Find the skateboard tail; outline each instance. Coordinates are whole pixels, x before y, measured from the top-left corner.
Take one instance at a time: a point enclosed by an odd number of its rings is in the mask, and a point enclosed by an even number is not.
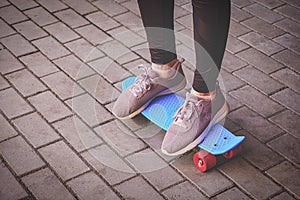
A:
[[[199,144],[198,147],[207,151],[214,155],[219,155],[225,153],[234,148],[238,146],[245,138],[245,136],[236,136],[229,131],[221,125],[217,123],[210,131],[208,135],[204,140],[204,141]]]

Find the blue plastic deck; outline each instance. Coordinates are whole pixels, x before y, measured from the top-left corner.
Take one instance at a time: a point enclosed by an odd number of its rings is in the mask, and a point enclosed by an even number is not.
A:
[[[178,109],[179,109],[185,100],[183,97],[177,94],[171,94],[155,98],[142,112],[145,117],[164,130],[168,130],[169,126],[173,121],[173,117]],[[208,136],[197,146],[209,152],[214,155],[217,155],[225,153],[230,150],[239,145],[245,138],[244,136],[236,136],[229,131],[221,125],[217,124],[211,129]],[[133,84],[136,78],[134,77],[129,77],[122,82],[122,89],[124,90],[128,87]]]

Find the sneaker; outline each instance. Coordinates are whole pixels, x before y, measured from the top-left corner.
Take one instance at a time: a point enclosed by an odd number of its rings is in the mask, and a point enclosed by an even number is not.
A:
[[[181,59],[176,61],[173,65],[170,70],[171,78],[161,78],[157,72],[153,70],[149,67],[142,66],[145,72],[138,76],[134,84],[122,92],[115,103],[112,111],[115,116],[120,119],[126,119],[131,118],[142,112],[153,99],[160,96],[176,92],[184,88],[186,84],[186,80],[183,74],[181,63],[185,60]]]
[[[217,86],[216,92],[212,99],[204,99],[196,96],[190,93],[187,93],[185,103],[179,109],[174,116],[174,121],[170,126],[164,138],[162,145],[162,152],[167,155],[171,156],[175,156],[180,155],[192,149],[198,145],[207,135],[211,127],[212,127],[223,119],[228,114],[229,110],[229,106],[226,101],[219,87]]]

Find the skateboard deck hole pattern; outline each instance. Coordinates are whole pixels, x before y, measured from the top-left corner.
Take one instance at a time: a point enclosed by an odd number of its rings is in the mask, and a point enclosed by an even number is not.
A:
[[[215,166],[217,162],[216,156],[223,155],[223,158],[229,159],[241,153],[241,144],[245,137],[243,136],[236,136],[229,131],[220,124],[216,124],[216,125],[212,127],[209,133],[206,137],[198,146],[201,150],[193,155],[194,163],[197,169],[204,172],[211,168]],[[183,97],[175,93],[172,94],[161,96],[154,99],[151,102],[141,113],[143,115],[148,119],[161,128],[167,130],[173,121],[173,117],[178,109],[182,106],[185,100]],[[124,90],[134,83],[137,77],[129,77],[122,82],[122,90]]]

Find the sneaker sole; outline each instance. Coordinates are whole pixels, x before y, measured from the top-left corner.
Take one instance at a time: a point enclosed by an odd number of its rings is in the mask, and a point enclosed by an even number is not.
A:
[[[166,151],[163,149],[161,149],[162,153],[169,156],[176,156],[181,155],[191,150],[195,147],[201,142],[203,141],[208,134],[210,129],[216,124],[220,122],[223,118],[224,119],[229,112],[229,106],[227,102],[225,100],[225,102],[221,109],[219,110],[211,121],[206,128],[198,138],[197,138],[191,143],[182,149],[176,152],[172,153],[170,153]]]
[[[124,117],[119,117],[115,115],[117,118],[122,120],[126,119],[130,119],[141,113],[151,102],[153,100],[157,97],[167,95],[173,93],[174,93],[183,89],[186,85],[186,80],[185,78],[182,82],[174,87],[170,88],[162,91],[149,100],[142,106],[140,108],[129,115]]]

